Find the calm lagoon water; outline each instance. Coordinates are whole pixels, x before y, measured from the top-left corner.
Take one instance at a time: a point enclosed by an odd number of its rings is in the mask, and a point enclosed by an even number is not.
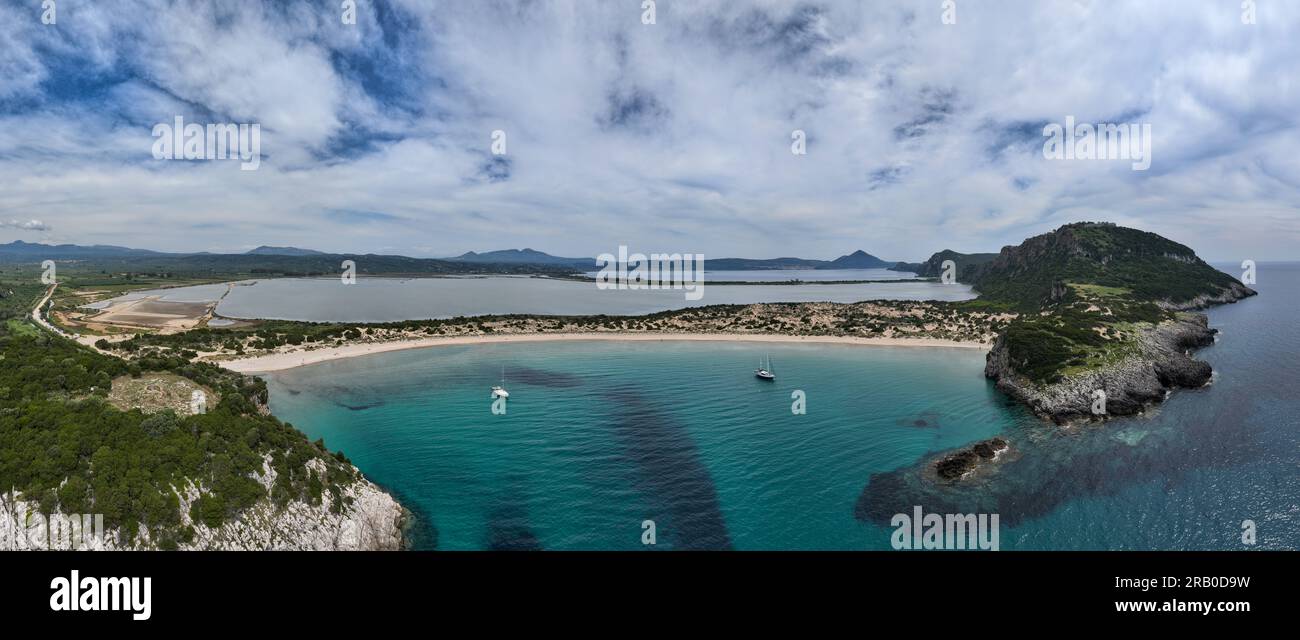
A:
[[[228,318],[345,322],[379,322],[496,314],[583,315],[638,315],[693,306],[766,302],[853,302],[877,299],[914,300],[962,300],[975,297],[967,285],[901,280],[895,283],[779,285],[705,285],[703,299],[690,302],[682,290],[598,290],[594,283],[527,277],[469,277],[404,279],[359,277],[354,285],[343,285],[338,278],[269,279],[234,287],[217,307],[217,313]],[[135,293],[131,296],[162,294],[165,300],[188,301],[217,300],[226,290],[225,284]]]
[[[916,273],[902,272],[884,269],[763,269],[759,270],[706,271],[706,279],[712,281],[771,282],[785,282],[796,280],[807,282],[827,281],[904,280],[917,279]],[[585,274],[590,277],[595,277],[598,272],[594,271]]]
[[[1176,392],[1164,406],[1145,416],[1067,431],[1042,423],[995,391],[982,376],[983,354],[971,350],[728,343],[533,343],[447,347],[383,354],[304,367],[267,376],[273,413],[348,455],[367,475],[392,491],[418,515],[413,534],[418,548],[639,549],[642,520],[655,520],[663,548],[810,549],[888,549],[890,529],[882,517],[920,505],[929,512],[998,512],[1002,549],[1239,549],[1242,520],[1257,522],[1260,548],[1296,548],[1300,543],[1300,406],[1294,392],[1300,376],[1300,264],[1260,264],[1259,297],[1208,312],[1222,339],[1200,353],[1218,372],[1211,388]],[[1008,438],[1021,455],[981,482],[943,491],[919,479],[918,469],[941,452],[995,435]],[[504,367],[511,396],[507,416],[492,415],[488,395]],[[752,376],[759,357],[770,355],[779,377],[775,385]],[[807,415],[791,414],[791,391],[807,393]]]

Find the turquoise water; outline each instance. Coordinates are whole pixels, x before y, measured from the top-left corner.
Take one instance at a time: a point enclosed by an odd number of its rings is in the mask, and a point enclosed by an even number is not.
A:
[[[971,350],[813,345],[672,342],[652,343],[568,342],[448,347],[383,354],[305,367],[268,376],[273,413],[348,455],[372,479],[394,492],[417,516],[413,533],[417,548],[640,549],[641,521],[655,520],[659,548],[888,549],[888,516],[918,505],[934,513],[999,513],[1002,549],[1239,549],[1242,520],[1255,521],[1261,549],[1300,546],[1300,363],[1300,324],[1300,264],[1260,264],[1259,297],[1210,311],[1211,324],[1223,332],[1218,344],[1199,352],[1217,371],[1212,387],[1175,392],[1168,402],[1145,416],[1065,430],[1040,422],[996,392],[982,376],[983,353]],[[994,435],[1008,438],[1020,455],[980,481],[953,488],[922,480],[918,471],[940,453]],[[492,415],[488,393],[504,366],[511,395],[506,416]],[[769,355],[779,376],[775,385],[751,376],[759,358]],[[791,414],[792,390],[807,393],[807,415]]]
[[[911,463],[923,453],[990,436],[1021,417],[1020,409],[1004,407],[977,372],[984,357],[979,350],[677,342],[556,342],[435,348],[324,363],[270,376],[273,413],[348,454],[369,477],[393,490],[427,522],[420,546],[453,549],[537,546],[550,549],[640,549],[641,522],[655,520],[660,548],[853,549],[871,545],[871,528],[854,519],[853,505],[869,475]],[[504,417],[490,413],[489,387],[497,383],[504,365],[511,397]],[[752,375],[759,357],[769,355],[779,376],[774,385]],[[806,391],[807,414],[793,415],[791,393],[797,388]]]

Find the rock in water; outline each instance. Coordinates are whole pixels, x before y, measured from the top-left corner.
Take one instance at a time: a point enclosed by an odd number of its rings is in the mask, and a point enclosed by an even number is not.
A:
[[[1009,443],[1002,438],[996,437],[991,439],[975,443],[971,447],[943,457],[934,464],[934,468],[940,479],[951,481],[961,479],[982,464],[995,459],[998,454],[1009,449]]]

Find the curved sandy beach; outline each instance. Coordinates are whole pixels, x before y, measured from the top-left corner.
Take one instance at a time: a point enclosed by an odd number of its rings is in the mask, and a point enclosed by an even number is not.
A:
[[[989,350],[990,344],[927,338],[865,338],[841,336],[797,336],[745,334],[640,333],[539,333],[449,337],[437,337],[368,344],[357,344],[306,350],[292,351],[215,362],[222,367],[242,373],[260,373],[277,371],[334,360],[402,350],[447,346],[518,342],[579,341],[586,340],[609,341],[708,341],[848,344],[867,346],[940,347]]]

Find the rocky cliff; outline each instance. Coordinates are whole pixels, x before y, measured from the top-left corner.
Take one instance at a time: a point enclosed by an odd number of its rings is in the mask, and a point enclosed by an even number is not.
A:
[[[1024,403],[1037,415],[1061,423],[1082,419],[1102,419],[1139,413],[1148,405],[1162,401],[1170,389],[1202,387],[1210,381],[1212,371],[1209,365],[1190,356],[1191,350],[1211,344],[1217,331],[1208,327],[1208,319],[1204,314],[1182,313],[1172,320],[1141,332],[1134,338],[1137,349],[1132,355],[1115,364],[1071,376],[1050,384],[1035,383],[1018,373],[1009,355],[1005,335],[999,337],[987,357],[985,375],[995,381],[998,389]],[[1098,404],[1098,390],[1104,393],[1104,403]],[[1094,406],[1102,406],[1102,411],[1094,412]]]
[[[210,528],[189,518],[189,505],[206,491],[191,483],[175,490],[181,506],[182,526],[194,529],[192,539],[177,546],[182,550],[399,550],[403,548],[403,525],[408,514],[392,497],[358,473],[356,481],[342,488],[344,507],[336,512],[327,499],[314,504],[305,500],[295,500],[279,507],[266,497],[219,527]],[[117,530],[104,530],[102,536],[74,536],[51,531],[49,523],[61,519],[66,522],[69,516],[56,511],[48,516],[35,516],[40,508],[17,493],[0,497],[0,550],[148,550],[158,548],[146,527],[132,540],[128,540]],[[256,479],[269,490],[277,477],[268,460]],[[313,460],[306,465],[314,473],[325,474],[324,462]]]
[[[1181,311],[1202,309],[1223,304],[1232,304],[1251,296],[1258,295],[1257,292],[1238,281],[1234,280],[1225,284],[1223,288],[1213,293],[1202,293],[1190,299],[1177,302],[1166,300],[1159,300],[1155,303],[1162,308]]]

